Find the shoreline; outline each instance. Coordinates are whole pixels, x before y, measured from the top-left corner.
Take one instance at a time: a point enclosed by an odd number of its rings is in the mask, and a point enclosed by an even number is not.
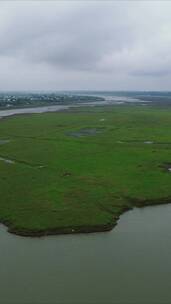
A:
[[[113,221],[110,223],[106,224],[87,226],[89,225],[81,226],[72,226],[64,227],[52,228],[48,228],[44,230],[29,230],[21,228],[17,228],[13,226],[13,224],[6,220],[0,220],[0,223],[6,227],[8,233],[23,237],[37,238],[49,236],[59,235],[80,234],[98,233],[101,232],[109,232],[114,229],[117,225],[120,218],[123,214],[134,209],[135,208],[140,208],[140,209],[148,207],[154,207],[158,205],[166,205],[171,203],[171,197],[165,197],[167,198],[160,199],[156,199],[146,200],[148,199],[141,200],[134,198],[127,198],[128,203],[129,202],[134,202],[135,204],[128,206],[123,206],[123,208],[118,215],[115,215]]]

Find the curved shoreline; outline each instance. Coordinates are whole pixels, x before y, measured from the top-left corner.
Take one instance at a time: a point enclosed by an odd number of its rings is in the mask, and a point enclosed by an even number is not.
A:
[[[98,225],[88,226],[87,225],[83,226],[72,226],[64,227],[52,228],[48,228],[44,230],[29,230],[21,228],[22,229],[14,227],[12,223],[6,220],[1,220],[0,223],[7,227],[7,232],[20,236],[27,237],[42,237],[56,235],[77,234],[81,234],[104,232],[108,232],[112,230],[117,225],[121,215],[128,211],[132,210],[133,208],[137,208],[154,207],[158,205],[162,205],[169,204],[171,203],[171,197],[165,197],[167,198],[159,199],[155,199],[147,200],[132,198],[127,198],[128,201],[134,202],[134,204],[129,206],[123,206],[123,208],[121,212],[117,215],[116,215],[111,223]]]

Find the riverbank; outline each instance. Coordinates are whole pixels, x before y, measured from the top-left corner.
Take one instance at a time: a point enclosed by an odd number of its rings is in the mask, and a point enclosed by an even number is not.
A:
[[[126,212],[131,210],[136,207],[139,208],[143,208],[153,206],[170,204],[171,202],[171,198],[162,198],[164,199],[157,200],[147,201],[132,199],[130,199],[130,203],[133,205],[129,207],[123,207],[123,209],[121,213],[116,216],[115,217],[111,223],[99,225],[97,226],[82,226],[60,227],[52,229],[40,230],[26,230],[19,228],[15,227],[10,223],[7,221],[1,221],[1,224],[5,225],[7,227],[7,231],[12,234],[25,237],[43,237],[52,235],[56,235],[77,234],[105,232],[108,232],[114,229],[115,226],[117,225],[121,215],[122,215]]]

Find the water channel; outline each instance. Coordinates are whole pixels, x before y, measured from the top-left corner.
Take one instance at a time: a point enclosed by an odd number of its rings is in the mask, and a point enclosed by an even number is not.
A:
[[[0,224],[0,303],[35,304],[130,304],[167,304],[171,303],[171,204],[152,207],[148,207],[140,209],[136,208],[122,215],[117,225],[111,232],[101,233],[71,235],[51,236],[40,238],[29,238],[13,235],[7,232],[6,227]]]

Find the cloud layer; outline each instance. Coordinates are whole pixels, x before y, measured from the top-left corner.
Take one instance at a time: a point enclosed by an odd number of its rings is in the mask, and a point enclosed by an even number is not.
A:
[[[99,1],[63,1],[31,2],[30,1],[0,2],[0,90],[27,90],[31,89],[44,90],[82,89],[131,90],[156,90],[163,89],[170,90],[171,76],[171,2],[149,2]]]

